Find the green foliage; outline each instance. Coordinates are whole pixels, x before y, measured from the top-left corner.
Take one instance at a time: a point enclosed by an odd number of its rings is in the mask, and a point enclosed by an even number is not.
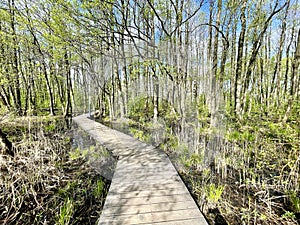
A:
[[[203,163],[203,157],[201,155],[197,154],[192,154],[190,158],[190,160],[193,166],[194,165],[198,165]]]
[[[165,119],[166,122],[168,127],[169,127],[177,121],[178,121],[179,115],[179,114],[170,103],[166,100],[163,100],[159,102],[159,116]]]
[[[240,136],[241,136],[239,131],[235,130],[227,132],[226,136],[227,140],[232,142],[236,142],[240,140]]]
[[[100,198],[103,194],[104,188],[105,188],[105,184],[101,178],[96,182],[96,183],[93,193],[93,194],[96,198]]]
[[[69,152],[69,156],[71,160],[76,160],[82,157],[82,153],[80,149],[79,148],[75,148],[75,149]]]
[[[56,128],[56,124],[55,123],[51,123],[45,127],[45,130],[49,132],[50,131],[54,131]]]
[[[134,137],[135,138],[140,139],[144,138],[143,137],[144,132],[143,131],[132,128],[130,128],[130,133],[132,133]]]
[[[183,152],[181,154],[180,160],[183,165],[184,165],[187,170],[189,170],[193,168],[197,168],[199,166],[197,165],[202,165],[203,161],[203,157],[201,155],[197,154],[192,154],[189,156]]]
[[[293,142],[297,140],[297,130],[294,129],[297,127],[292,124],[286,123],[269,121],[264,123],[266,128],[266,134],[268,138],[275,140],[279,140],[283,142],[289,143]]]
[[[255,142],[257,134],[253,131],[252,127],[248,127],[246,126],[244,127],[243,127],[239,130],[228,130],[226,135],[226,139],[229,141],[233,142],[237,142],[241,143],[242,142],[251,143]]]
[[[190,160],[189,159],[187,155],[183,154],[182,154],[180,158],[181,164],[183,164],[184,165],[186,169],[190,169],[191,165],[192,165]]]
[[[294,212],[286,211],[282,216],[283,219],[296,219],[295,213]]]
[[[165,137],[165,141],[159,144],[161,145],[159,145],[160,149],[161,149],[166,152],[172,152],[177,150],[175,149],[177,149],[179,145],[179,141],[177,136],[171,134],[170,128],[167,128],[166,130]]]
[[[147,143],[149,143],[151,140],[151,135],[145,132],[144,132],[141,130],[133,128],[130,128],[129,130],[132,135],[136,138]]]
[[[294,208],[295,213],[300,213],[300,199],[297,195],[297,192],[295,191],[293,191],[289,194],[289,198],[292,204],[293,210]]]
[[[153,114],[154,108],[152,98],[149,98],[141,96],[142,97],[138,97],[133,100],[129,102],[128,110],[128,114],[129,118],[133,120],[142,124],[148,123],[152,120],[154,113]],[[161,100],[162,101],[159,101],[158,111],[159,109],[158,114],[160,118],[164,118],[165,122],[168,127],[175,124],[179,117],[179,115],[169,102],[165,100]]]
[[[208,107],[206,103],[206,98],[204,94],[203,94],[198,97],[198,106],[197,104],[199,118],[200,120],[204,118],[207,118],[209,115],[209,111]]]
[[[72,199],[67,198],[63,206],[60,207],[59,216],[58,214],[57,224],[62,225],[66,225],[70,224],[70,221],[74,212],[74,203]]]
[[[78,185],[79,184],[75,181],[73,182],[69,182],[62,188],[58,190],[58,194],[63,198],[68,198],[72,196],[73,196],[74,193]]]
[[[205,193],[207,197],[208,200],[213,203],[217,203],[220,200],[225,187],[226,186],[219,185],[221,186],[217,186],[213,183],[208,185],[207,185],[205,189]]]
[[[252,142],[256,141],[255,140],[255,135],[252,131],[251,133],[251,130],[248,130],[244,131],[241,135],[241,141]]]
[[[139,97],[129,102],[128,111],[128,116],[135,121],[143,123],[149,121],[153,116],[153,103],[151,100],[151,99],[144,97]]]

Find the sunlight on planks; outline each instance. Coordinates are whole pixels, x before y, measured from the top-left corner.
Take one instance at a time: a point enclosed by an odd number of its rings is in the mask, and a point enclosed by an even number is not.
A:
[[[98,225],[145,224],[176,225],[207,225],[206,221],[174,167],[165,153],[130,136],[115,130],[109,128],[88,118],[88,114],[83,114],[72,119],[92,137],[103,145],[115,155],[119,157],[117,165],[103,210],[99,219]]]

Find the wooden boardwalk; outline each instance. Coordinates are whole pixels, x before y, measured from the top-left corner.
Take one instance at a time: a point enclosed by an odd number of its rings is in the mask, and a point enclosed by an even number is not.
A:
[[[119,156],[119,158],[106,201],[98,223],[100,225],[143,224],[178,225],[206,225],[207,223],[177,172],[165,153],[130,136],[107,127],[101,124],[89,119],[87,114],[72,118],[78,125],[97,141],[101,143],[115,155]]]

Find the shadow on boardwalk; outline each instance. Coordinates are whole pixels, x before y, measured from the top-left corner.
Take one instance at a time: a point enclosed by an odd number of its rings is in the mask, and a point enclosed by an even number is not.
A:
[[[82,115],[74,118],[74,121],[93,138],[108,149],[119,158],[106,201],[100,218],[97,224],[143,224],[182,225],[186,224],[193,225],[203,225],[207,223],[174,167],[166,155],[161,151],[151,146],[141,142],[125,134],[109,128],[101,124],[87,118],[87,115]]]

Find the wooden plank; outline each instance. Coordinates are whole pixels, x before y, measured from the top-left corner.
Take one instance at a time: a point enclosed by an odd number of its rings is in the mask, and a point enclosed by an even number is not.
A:
[[[120,182],[124,180],[133,180],[133,179],[137,181],[142,180],[152,180],[169,178],[175,176],[177,176],[177,174],[172,171],[161,171],[160,173],[156,173],[142,172],[138,173],[135,171],[131,172],[133,173],[119,173],[114,175],[114,179],[119,181]]]
[[[131,177],[127,179],[114,179],[114,185],[115,183],[118,184],[138,184],[142,185],[145,184],[147,185],[165,183],[167,182],[172,183],[173,180],[174,182],[174,179],[178,179],[172,175],[173,176],[162,177],[164,176],[157,176],[157,178],[153,177],[151,177],[151,179],[144,178],[136,179],[133,177]]]
[[[182,186],[183,184],[178,176],[177,177],[173,177],[164,179],[150,180],[142,180],[138,181],[134,180],[124,180],[120,182],[117,180],[112,180],[111,186],[116,186],[116,188],[121,188],[126,185],[128,186],[133,185],[137,185],[160,186],[164,186],[174,184],[172,185]]]
[[[174,221],[167,221],[155,223],[151,223],[151,224],[152,225],[192,225],[207,224],[206,219],[205,221],[204,217],[198,217],[200,218],[190,219],[182,219]],[[143,224],[146,225],[150,225],[150,224]]]
[[[171,189],[175,189],[175,188],[179,189],[184,188],[183,185],[184,184],[171,182],[168,183],[164,182],[166,183],[158,184],[160,183],[152,184],[141,184],[137,183],[133,184],[115,185],[111,185],[109,191],[117,192],[117,191],[121,193],[124,192],[140,191],[145,190],[158,190]]]
[[[188,219],[172,221],[162,222],[144,223],[139,223],[133,225],[192,225],[207,224],[207,223],[204,218],[200,217],[202,218],[192,219]],[[105,225],[112,225],[110,224],[117,225],[122,225],[125,223],[120,222],[116,222],[112,223],[108,222],[102,222],[98,224]]]
[[[182,219],[174,221],[157,222],[147,223],[137,223],[133,225],[192,225],[207,224],[206,220],[202,217],[195,219]],[[113,222],[115,223],[107,222],[101,222],[97,224],[106,225],[112,225],[110,224],[117,225],[122,225],[125,223],[119,222]]]
[[[110,150],[119,157],[115,172],[103,210],[98,222],[99,225],[106,224],[112,225],[117,224],[145,224],[178,225],[208,225],[168,157],[162,152],[152,146],[146,144],[120,132],[111,129],[101,124],[95,122],[87,118],[87,115],[82,115],[74,118],[74,120],[80,127],[88,132],[90,136]]]
[[[114,205],[120,205],[124,206],[135,205],[146,205],[160,203],[170,203],[183,202],[187,201],[192,200],[190,195],[188,193],[184,193],[184,194],[173,195],[155,196],[146,197],[142,196],[142,197],[122,198],[118,198],[118,196],[114,195],[108,195],[106,199],[107,208],[108,207],[110,207]]]
[[[173,169],[171,164],[167,163],[161,163],[163,162],[157,163],[150,163],[144,162],[140,163],[138,162],[129,164],[121,163],[118,162],[117,167],[121,170],[126,170],[130,171],[143,168],[147,169],[164,168],[167,170],[171,170]]]
[[[125,198],[142,197],[146,197],[148,198],[153,196],[157,196],[174,195],[185,194],[186,192],[186,190],[182,189],[177,190],[179,189],[169,188],[171,189],[157,190],[158,189],[150,190],[133,191],[129,192],[119,192],[121,191],[116,192],[112,191],[110,192],[110,196],[116,196],[120,199]]]
[[[171,222],[179,220],[199,219],[199,213],[198,209],[193,209],[189,208],[189,209],[176,210],[172,211],[155,212],[147,213],[141,213],[129,215],[106,216],[101,218],[98,224],[100,224],[108,222],[111,224],[135,224],[156,223]]]
[[[186,209],[197,209],[197,206],[193,204],[192,203],[191,201],[187,201],[183,203],[182,202],[170,203],[159,203],[155,204],[141,205],[128,207],[124,207],[120,205],[113,207],[108,207],[102,212],[101,216],[110,216],[127,215],[142,214],[154,212],[164,212],[181,210]]]
[[[137,167],[131,170],[126,170],[126,168],[119,168],[117,171],[116,170],[114,175],[118,178],[118,176],[127,175],[131,175],[127,173],[131,173],[133,175],[138,175],[136,176],[143,174],[151,174],[168,173],[173,173],[177,174],[177,172],[171,171],[168,170],[163,167],[145,168],[141,166],[139,167]]]

